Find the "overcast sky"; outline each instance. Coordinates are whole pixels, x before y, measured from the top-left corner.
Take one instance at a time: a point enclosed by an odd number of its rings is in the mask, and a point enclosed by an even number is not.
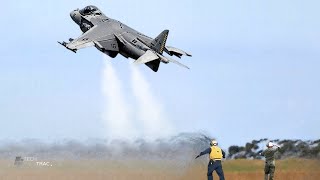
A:
[[[225,0],[221,1],[211,0],[194,1],[188,0],[173,0],[152,1],[148,0],[130,1],[112,1],[58,0],[53,1],[37,0],[2,1],[0,21],[2,24],[0,30],[2,41],[0,48],[0,139],[11,139],[36,138],[47,140],[65,138],[82,139],[93,137],[105,137],[102,115],[106,98],[103,98],[101,80],[105,58],[94,48],[82,49],[75,54],[59,45],[56,41],[79,36],[82,32],[69,16],[70,11],[91,4],[98,6],[107,16],[116,19],[149,36],[155,37],[164,29],[170,29],[167,45],[178,47],[192,54],[192,58],[183,57],[181,61],[192,69],[187,70],[173,64],[161,64],[159,72],[155,73],[145,66],[138,67],[149,84],[151,92],[161,104],[166,118],[172,125],[175,132],[205,132],[218,139],[223,148],[233,144],[241,144],[253,139],[266,138],[286,138],[313,139],[320,138],[320,61],[320,13],[318,9],[320,2],[315,0],[306,1],[294,0],[255,0]],[[128,102],[132,102],[132,89],[130,85],[130,64],[127,59],[119,56],[111,60],[120,80]]]

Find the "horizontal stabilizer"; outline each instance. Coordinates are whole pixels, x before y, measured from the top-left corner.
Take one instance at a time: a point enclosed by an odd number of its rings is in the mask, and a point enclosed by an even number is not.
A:
[[[185,68],[190,69],[189,67],[183,64],[178,61],[173,59],[167,58],[169,61],[174,63]]]
[[[145,54],[144,54],[135,61],[134,64],[142,64],[155,60],[159,59],[159,58],[156,54],[149,50],[147,50]]]
[[[172,59],[171,58],[160,55],[161,58],[168,62],[171,62],[176,64],[185,68],[190,69],[189,67],[183,64],[176,60]]]
[[[180,58],[182,55],[188,56],[192,56],[192,55],[184,51],[174,47],[166,46],[165,49],[166,53],[167,53],[172,56],[173,55],[174,55]]]

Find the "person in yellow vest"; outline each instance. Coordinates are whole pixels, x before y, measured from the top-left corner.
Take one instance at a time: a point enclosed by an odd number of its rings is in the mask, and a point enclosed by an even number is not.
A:
[[[208,170],[207,174],[208,180],[213,180],[213,176],[212,175],[213,171],[217,171],[216,172],[221,180],[225,180],[221,162],[222,158],[225,158],[225,153],[222,149],[218,147],[218,143],[216,140],[212,140],[210,144],[211,147],[202,152],[197,156],[196,155],[196,159],[203,155],[208,154],[209,154],[209,159]]]

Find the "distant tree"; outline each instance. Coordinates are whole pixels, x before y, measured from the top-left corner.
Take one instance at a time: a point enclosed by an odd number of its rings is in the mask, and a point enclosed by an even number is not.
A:
[[[255,140],[254,141],[253,139],[252,144],[256,144],[255,145],[259,143],[259,141]]]
[[[318,145],[314,147],[310,150],[310,155],[315,158],[320,158],[320,142],[318,142]]]
[[[233,155],[239,152],[239,148],[240,150],[239,146],[230,146],[228,150],[229,154],[229,155]]]
[[[256,144],[255,143],[253,149],[255,150],[259,149],[259,146]]]
[[[314,141],[292,140],[277,140],[279,139],[272,141],[275,142],[277,141],[277,144],[281,145],[281,147],[279,151],[281,153],[277,153],[276,156],[277,159],[282,158],[294,157],[307,158],[316,158],[320,159],[320,139]],[[251,143],[246,143],[245,146],[230,146],[228,150],[229,152],[228,157],[231,158],[239,159],[244,158],[254,158],[259,159],[263,158],[258,154],[263,151],[261,150],[260,150],[258,145],[260,145],[259,143],[264,142],[262,141],[267,141],[267,139],[260,139],[259,141],[255,140],[251,141]]]
[[[254,144],[250,143],[246,143],[245,150],[247,153],[252,152],[252,150],[254,146]]]
[[[245,148],[243,147],[232,145],[234,146],[230,146],[228,150],[228,154],[229,152],[228,156],[229,158],[233,156],[234,155],[235,155],[240,152],[244,151]]]
[[[317,140],[313,142],[314,144],[318,143],[319,144],[320,143],[320,139]]]

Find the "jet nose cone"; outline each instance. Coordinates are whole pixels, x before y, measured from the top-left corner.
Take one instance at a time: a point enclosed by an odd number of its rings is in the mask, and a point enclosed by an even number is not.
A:
[[[81,19],[82,19],[81,15],[78,10],[73,10],[75,11],[70,12],[70,16],[73,20],[75,22],[79,25],[81,24]]]

